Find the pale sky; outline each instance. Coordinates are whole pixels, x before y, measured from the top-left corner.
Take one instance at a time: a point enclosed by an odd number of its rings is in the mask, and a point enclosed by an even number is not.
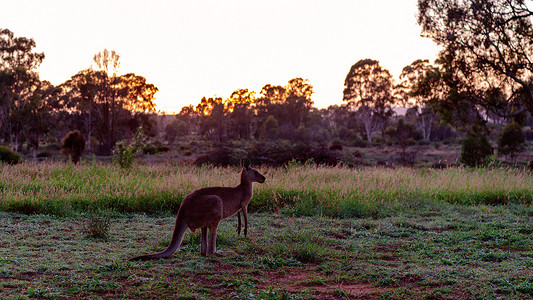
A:
[[[120,56],[120,74],[132,72],[142,76],[159,88],[156,100],[158,111],[177,112],[184,106],[198,103],[202,97],[220,96],[226,99],[236,89],[247,88],[258,93],[265,84],[284,85],[292,78],[301,77],[308,80],[314,87],[313,99],[316,107],[323,108],[333,104],[341,104],[345,78],[351,66],[360,59],[369,58],[377,60],[397,78],[403,67],[418,59],[435,59],[437,48],[430,39],[420,37],[420,28],[416,22],[417,0],[276,0],[272,1],[238,0],[191,0],[187,1],[139,0],[46,1],[38,0],[3,1],[0,16],[0,28],[7,28],[17,36],[32,38],[36,41],[37,51],[45,53],[45,59],[38,70],[41,80],[47,80],[56,85],[63,83],[78,72],[91,66],[93,56],[105,48],[117,51]]]

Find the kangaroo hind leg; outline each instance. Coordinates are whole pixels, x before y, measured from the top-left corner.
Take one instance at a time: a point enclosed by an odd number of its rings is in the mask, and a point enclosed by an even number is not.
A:
[[[237,212],[237,217],[238,221],[237,226],[237,235],[240,235],[241,229],[241,219],[240,212]]]
[[[202,227],[201,230],[201,238],[200,253],[202,256],[206,256],[207,254],[207,248],[208,242],[207,244],[208,236],[207,238],[208,231],[207,227]]]
[[[214,225],[209,228],[209,239],[207,245],[207,254],[208,256],[213,254],[216,253],[216,236],[217,232],[218,224]]]

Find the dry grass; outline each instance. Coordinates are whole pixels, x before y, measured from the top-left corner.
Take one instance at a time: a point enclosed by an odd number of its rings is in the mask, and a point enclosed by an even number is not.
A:
[[[318,167],[310,165],[292,164],[285,168],[259,168],[268,177],[265,184],[257,184],[251,206],[252,211],[277,211],[284,210],[297,215],[325,215],[341,217],[360,216],[383,216],[431,201],[442,201],[466,205],[479,204],[531,203],[533,196],[533,176],[525,170],[501,168],[474,169],[452,168],[442,170],[401,168],[396,169],[374,168],[355,169],[344,167]],[[0,210],[28,213],[43,213],[67,215],[73,212],[83,212],[89,209],[113,209],[119,212],[141,212],[156,213],[176,211],[185,195],[199,188],[209,186],[235,186],[239,179],[239,169],[162,164],[147,166],[139,166],[128,171],[107,164],[89,163],[74,165],[58,163],[45,163],[35,164],[26,163],[15,166],[1,166],[0,181]]]

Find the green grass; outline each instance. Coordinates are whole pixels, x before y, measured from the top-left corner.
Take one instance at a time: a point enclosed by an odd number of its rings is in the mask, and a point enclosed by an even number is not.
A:
[[[167,298],[190,299],[311,299],[321,298],[348,299],[530,299],[533,295],[533,208],[521,205],[467,207],[444,203],[419,206],[417,212],[399,213],[388,217],[343,219],[323,217],[296,217],[266,213],[250,214],[250,232],[248,238],[236,235],[236,218],[223,221],[218,234],[219,249],[235,251],[233,255],[203,257],[199,255],[199,234],[187,233],[183,247],[169,259],[144,262],[128,262],[129,257],[161,250],[168,244],[174,221],[174,216],[159,217],[136,214],[114,215],[106,239],[89,238],[84,230],[89,217],[65,217],[0,213],[0,296],[10,299],[31,298]]]
[[[334,168],[295,164],[285,168],[259,168],[268,177],[265,184],[256,184],[254,198],[250,205],[250,211],[261,212],[282,210],[296,216],[308,216],[319,215],[335,217],[383,217],[418,206],[422,203],[437,201],[463,205],[493,204],[531,204],[533,197],[533,176],[525,170],[500,168],[478,169],[453,168],[442,170],[401,168],[397,169],[372,168],[354,169],[343,167]],[[2,165],[0,172],[0,211],[51,214],[63,216],[84,212],[90,209],[109,209],[124,213],[141,212],[155,214],[167,212],[176,212],[184,196],[199,188],[209,186],[234,186],[238,184],[239,170],[235,168],[196,167],[188,165],[173,165],[167,164],[138,167],[125,171],[112,165],[93,163],[74,165],[58,163],[34,164]]]
[[[111,165],[85,163],[76,166],[58,163],[13,165],[0,166],[0,296],[10,299],[115,298],[240,299],[314,299],[318,298],[351,299],[529,299],[533,297],[533,181],[531,173],[516,169],[433,169],[332,168],[293,164],[285,168],[259,168],[267,177],[266,184],[255,184],[251,207],[249,237],[236,236],[236,217],[222,222],[218,235],[218,249],[236,251],[234,255],[203,257],[199,255],[200,233],[188,233],[181,248],[171,259],[145,262],[128,262],[131,257],[164,249],[170,239],[176,211],[183,197],[196,189],[207,186],[235,186],[239,177],[239,170],[235,168],[194,167],[189,165],[163,165],[141,166],[125,171]]]

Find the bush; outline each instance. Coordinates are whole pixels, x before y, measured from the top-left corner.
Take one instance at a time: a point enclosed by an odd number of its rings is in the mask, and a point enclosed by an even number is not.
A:
[[[475,134],[469,136],[463,140],[460,161],[466,165],[470,167],[475,167],[481,165],[484,161],[484,159],[492,154],[492,150],[491,145],[488,140],[486,136]]]
[[[352,146],[357,147],[364,148],[368,146],[369,145],[367,141],[360,138],[357,138],[352,141]]]
[[[9,147],[5,146],[0,146],[0,161],[1,161],[8,164],[17,164],[21,162],[22,158],[21,154],[15,152],[10,149]]]
[[[113,162],[123,169],[130,169],[133,164],[134,159],[136,154],[139,149],[138,145],[131,144],[127,145],[122,143],[118,143],[114,151]]]
[[[248,157],[248,153],[246,150],[230,148],[225,147],[221,147],[210,152],[206,155],[200,156],[195,160],[194,164],[198,166],[204,165],[227,166],[239,166],[242,158]]]
[[[151,155],[170,151],[170,149],[168,146],[162,145],[145,145],[142,150],[143,154],[149,154]]]
[[[67,156],[70,156],[73,163],[76,164],[78,163],[84,151],[86,146],[85,139],[81,133],[77,130],[66,133],[68,134],[63,138],[62,142],[61,153]]]
[[[89,210],[89,217],[83,229],[87,236],[93,238],[106,238],[108,234],[110,228],[111,222],[111,216],[112,212],[108,211],[99,211]]]
[[[51,143],[46,145],[42,146],[44,147],[39,147],[43,150],[53,151],[54,150],[60,150],[61,148],[61,146],[57,143]]]
[[[139,128],[132,139],[131,143],[127,144],[123,142],[117,144],[113,152],[113,162],[120,167],[124,169],[128,169],[132,167],[134,159],[136,154],[144,145],[142,140],[144,135],[142,128]]]
[[[142,150],[143,154],[148,154],[153,155],[158,153],[158,147],[153,145],[146,145],[148,146],[144,146]]]
[[[43,152],[37,153],[37,158],[48,158],[52,157],[52,153],[45,151]]]
[[[505,155],[510,155],[512,161],[514,161],[515,156],[517,152],[523,151],[525,142],[525,138],[523,133],[522,128],[519,124],[513,122],[504,127],[503,131],[499,134],[498,149],[498,153]]]

